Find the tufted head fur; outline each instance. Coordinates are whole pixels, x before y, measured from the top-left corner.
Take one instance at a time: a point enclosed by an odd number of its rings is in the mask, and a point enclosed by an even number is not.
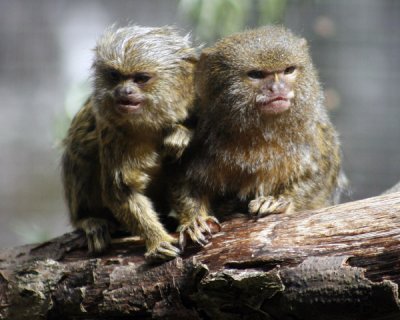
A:
[[[212,47],[204,50],[200,58],[196,74],[196,91],[201,99],[201,105],[207,106],[207,119],[215,119],[224,124],[224,130],[242,131],[257,127],[263,130],[268,126],[276,126],[281,127],[283,122],[290,120],[292,126],[298,122],[308,121],[308,112],[314,112],[310,109],[321,108],[322,102],[321,92],[316,72],[311,61],[306,40],[293,35],[289,30],[279,26],[266,26],[254,30],[250,30],[229,36],[219,41]],[[263,116],[254,106],[258,92],[254,88],[248,78],[247,73],[251,70],[267,70],[271,72],[285,69],[290,66],[296,66],[298,73],[296,80],[294,105],[288,112],[273,118]]]
[[[158,129],[163,126],[186,118],[188,109],[193,102],[191,96],[193,96],[193,83],[192,75],[197,56],[196,50],[191,47],[190,35],[180,36],[174,28],[170,27],[155,28],[135,26],[120,28],[110,27],[98,41],[95,50],[95,57],[93,65],[94,92],[95,106],[98,117],[106,119],[117,124]],[[138,95],[144,99],[140,112],[122,114],[113,107],[115,103],[115,87],[128,83],[130,75],[145,74],[151,76],[151,81],[140,85],[135,89]]]

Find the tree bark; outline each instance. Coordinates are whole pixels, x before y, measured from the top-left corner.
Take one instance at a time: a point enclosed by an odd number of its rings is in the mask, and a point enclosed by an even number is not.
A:
[[[105,255],[94,257],[87,256],[85,240],[81,233],[73,232],[39,245],[30,245],[0,251],[0,319],[145,319],[149,318],[170,319],[357,319],[400,319],[398,288],[400,280],[400,192],[313,211],[271,215],[255,221],[246,216],[234,217],[222,224],[222,231],[216,234],[204,248],[189,247],[183,257],[160,265],[150,265],[144,262],[144,243],[136,238],[115,241]]]

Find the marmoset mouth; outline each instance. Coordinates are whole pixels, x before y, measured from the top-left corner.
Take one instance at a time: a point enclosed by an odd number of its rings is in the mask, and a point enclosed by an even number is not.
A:
[[[259,109],[263,112],[271,114],[275,114],[283,112],[290,108],[291,102],[287,97],[279,95],[280,96],[275,96],[269,97],[264,100],[258,102],[257,105]]]
[[[142,102],[144,101],[143,99],[127,98],[121,98],[116,101],[116,106],[118,111],[125,114],[128,113],[135,113],[139,111],[143,105]]]

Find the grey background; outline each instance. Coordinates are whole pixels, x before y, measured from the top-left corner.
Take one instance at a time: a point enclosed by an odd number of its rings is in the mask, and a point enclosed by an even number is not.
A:
[[[84,98],[88,82],[92,51],[96,40],[105,27],[115,22],[124,25],[130,21],[142,25],[159,26],[168,24],[178,26],[186,33],[194,28],[178,13],[176,0],[138,1],[119,0],[109,1],[0,0],[0,248],[35,241],[62,234],[69,229],[66,209],[63,199],[59,174],[60,147],[59,141],[66,124],[66,113],[72,114]],[[333,93],[333,104],[338,106],[331,111],[332,119],[341,135],[344,155],[344,166],[352,185],[352,200],[376,195],[400,180],[400,103],[400,0],[367,0],[287,1],[287,9],[284,20],[286,25],[309,40],[314,61],[319,70],[323,86]]]

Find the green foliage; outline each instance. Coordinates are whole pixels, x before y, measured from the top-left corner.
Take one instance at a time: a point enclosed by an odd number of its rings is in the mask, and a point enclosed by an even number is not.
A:
[[[281,22],[283,17],[286,6],[286,0],[180,0],[179,5],[179,10],[187,20],[195,26],[195,34],[200,40],[209,42],[215,40],[220,37],[225,36],[244,29],[247,25],[253,27],[260,25]]]
[[[88,97],[90,93],[90,86],[89,81],[83,81],[75,84],[70,88],[66,94],[65,98],[64,107],[64,113],[63,113],[56,117],[55,122],[54,129],[54,134],[56,142],[56,146],[59,146],[63,138],[65,137],[71,121],[76,112],[80,109]]]
[[[51,234],[49,226],[41,226],[37,224],[27,223],[23,221],[15,221],[11,226],[11,227],[22,243],[38,243],[46,241],[52,237]]]
[[[285,0],[258,0],[259,17],[258,21],[259,25],[269,24],[274,23],[281,23],[285,12],[287,1]]]

